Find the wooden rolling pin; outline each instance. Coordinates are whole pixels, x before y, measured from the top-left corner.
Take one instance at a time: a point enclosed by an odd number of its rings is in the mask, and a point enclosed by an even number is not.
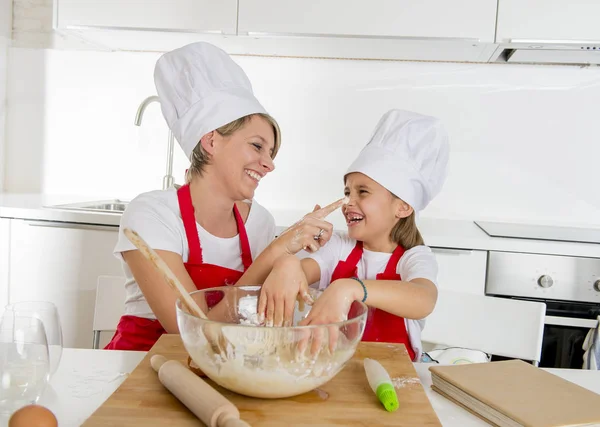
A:
[[[241,419],[237,407],[212,387],[185,367],[180,362],[173,360],[167,360],[163,355],[154,355],[151,359],[151,366],[158,373],[159,381],[203,422],[209,427],[250,427],[250,425]]]

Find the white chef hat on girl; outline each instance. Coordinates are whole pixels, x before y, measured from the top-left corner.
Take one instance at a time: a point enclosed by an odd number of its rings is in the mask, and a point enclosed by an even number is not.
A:
[[[154,78],[164,118],[188,158],[202,136],[222,126],[247,115],[258,113],[268,114],[254,95],[250,81],[240,66],[234,62],[228,54],[216,46],[203,42],[196,42],[163,54],[158,60],[155,67]],[[277,142],[280,135],[276,135]]]
[[[345,173],[360,172],[366,175],[406,202],[417,212],[423,210],[441,190],[447,175],[447,167],[449,156],[448,136],[439,119],[404,110],[389,110],[379,121],[369,141]]]

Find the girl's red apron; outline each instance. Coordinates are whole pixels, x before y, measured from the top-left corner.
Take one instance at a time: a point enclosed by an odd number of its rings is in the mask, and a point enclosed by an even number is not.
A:
[[[185,184],[177,192],[179,205],[188,242],[189,248],[188,262],[183,264],[198,290],[235,284],[243,274],[243,272],[203,262],[202,249],[199,238],[189,186]],[[120,320],[115,334],[105,349],[131,350],[148,351],[152,346],[165,331],[158,320],[142,318],[128,315],[123,315]],[[240,241],[242,262],[245,272],[252,263],[252,257],[249,243],[243,220],[235,204],[233,210],[237,225]],[[218,301],[206,301],[210,306]]]
[[[362,341],[374,342],[404,343],[412,361],[415,357],[415,353],[410,343],[409,337],[406,328],[405,319],[380,309],[369,307],[368,316]],[[332,275],[331,282],[339,279],[357,277],[358,270],[357,266],[363,254],[363,246],[362,242],[357,242],[355,246],[345,261],[339,261]],[[376,280],[401,280],[401,276],[396,271],[397,265],[405,250],[402,246],[398,246],[392,254],[383,273],[377,274]]]

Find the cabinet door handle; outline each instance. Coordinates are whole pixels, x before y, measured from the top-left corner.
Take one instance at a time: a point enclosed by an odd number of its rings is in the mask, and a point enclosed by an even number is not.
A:
[[[585,328],[598,328],[598,320],[596,319],[569,318],[564,317],[552,316],[545,316],[545,325],[550,325],[565,326]]]
[[[178,33],[210,34],[215,35],[236,35],[235,31],[217,30],[205,30],[183,29],[154,28],[138,27],[103,26],[95,25],[66,25],[63,29],[70,30],[105,30],[128,31],[153,32]]]
[[[431,250],[435,253],[454,255],[458,256],[459,255],[470,255],[474,252],[472,250],[458,249],[442,248],[432,247]]]
[[[365,39],[376,39],[380,40],[384,39],[393,40],[420,41],[457,41],[480,42],[479,38],[447,37],[408,36],[390,36],[368,35],[346,34],[307,33],[279,32],[265,32],[248,31],[244,32],[238,32],[238,35],[242,36],[259,37],[274,37],[278,36],[283,37],[297,37],[320,38],[342,38]]]
[[[87,230],[110,231],[117,231],[119,226],[115,226],[96,224],[78,223],[66,222],[50,221],[32,220],[24,220],[24,222],[30,226],[38,227],[57,228],[78,229]]]
[[[599,45],[598,41],[586,40],[562,40],[556,39],[558,40],[542,39],[509,39],[504,41],[504,43],[527,44],[552,44],[575,45],[582,45],[580,44],[588,45],[586,44],[593,45]]]

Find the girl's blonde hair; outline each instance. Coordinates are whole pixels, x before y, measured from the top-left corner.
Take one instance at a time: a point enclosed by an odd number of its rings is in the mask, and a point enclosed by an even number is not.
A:
[[[408,217],[400,218],[393,228],[390,234],[390,240],[401,246],[406,250],[410,249],[416,246],[423,245],[425,244],[416,224],[416,215],[414,211]],[[398,197],[392,194],[393,196],[397,198]]]
[[[253,116],[257,116],[263,118],[272,126],[275,138],[275,142],[272,157],[274,159],[280,147],[281,139],[281,134],[279,126],[274,118],[267,114],[259,113],[252,114],[242,117],[222,126],[215,130],[216,132],[225,137],[230,136],[239,130],[242,129]],[[209,156],[200,143],[195,146],[190,157],[191,163],[186,173],[186,183],[190,183],[193,177],[197,175],[201,176],[210,160]]]

